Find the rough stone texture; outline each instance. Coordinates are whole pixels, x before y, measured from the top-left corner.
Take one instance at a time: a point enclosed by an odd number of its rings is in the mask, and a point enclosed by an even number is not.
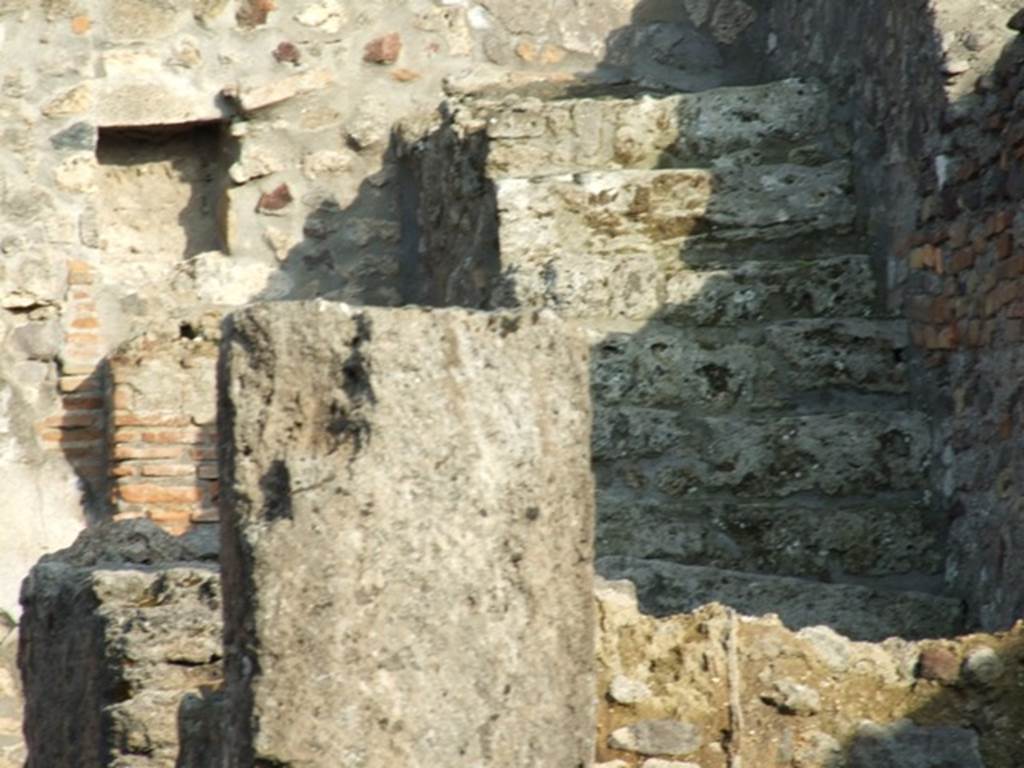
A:
[[[859,577],[884,577],[896,575],[933,574],[917,584],[922,589],[934,588],[940,581],[944,552],[921,500],[914,495],[876,504],[839,503],[826,510],[810,501],[742,502],[686,499],[638,502],[629,495],[609,493],[601,496],[598,513],[605,519],[598,531],[597,550],[607,556],[624,555],[685,563],[692,562],[728,569],[841,581]]]
[[[978,733],[966,728],[936,727],[918,727],[908,721],[900,721],[886,726],[866,725],[859,729],[854,739],[850,762],[851,768],[941,768],[952,764],[964,768],[987,768],[979,752]]]
[[[931,434],[927,417],[910,401],[909,338],[903,320],[886,319],[871,258],[860,254],[844,137],[818,82],[787,81],[666,98],[516,97],[463,99],[449,105],[445,125],[409,148],[421,187],[420,219],[430,300],[488,307],[549,307],[585,329],[592,348],[591,386],[595,404],[593,446],[597,484],[599,553],[806,577],[929,591],[940,588],[942,528],[923,501]],[[821,527],[838,506],[834,527]]]
[[[385,3],[318,0],[279,4],[264,0],[173,2],[150,0],[56,0],[37,3],[0,1],[0,104],[4,152],[0,160],[0,367],[23,417],[10,451],[0,451],[0,469],[9,491],[0,507],[0,524],[13,534],[0,559],[0,606],[16,614],[18,584],[38,555],[66,546],[88,520],[110,516],[105,413],[96,404],[108,388],[106,357],[123,343],[145,332],[175,332],[198,308],[270,299],[327,295],[356,302],[396,305],[410,289],[400,262],[416,248],[401,222],[410,219],[406,173],[389,147],[394,122],[433,111],[452,80],[490,84],[509,78],[562,82],[622,80],[633,66],[629,61],[591,78],[575,76],[596,69],[616,28],[633,24],[633,0],[471,3],[412,0]],[[684,29],[660,31],[660,81],[685,75]],[[362,61],[368,42],[401,39],[401,57],[390,67]],[[289,204],[258,207],[261,198],[285,186]],[[714,42],[717,29],[706,20],[698,37]],[[631,42],[622,40],[616,48],[625,57]]]
[[[1010,0],[940,0],[897,6],[884,2],[865,2],[846,9],[828,1],[783,0],[767,11],[767,47],[777,75],[819,76],[848,100],[835,111],[852,116],[853,151],[862,209],[884,268],[889,306],[904,309],[911,322],[915,351],[910,357],[915,398],[929,407],[935,422],[930,478],[935,506],[950,527],[949,585],[969,601],[972,617],[987,627],[1006,627],[1022,614],[1024,589],[1012,564],[1021,546],[1021,518],[1013,489],[1019,485],[1017,384],[1022,368],[1014,349],[1021,339],[1019,305],[1019,179],[1021,43],[1009,21],[1020,8]]]
[[[910,277],[908,309],[914,342],[925,352],[937,411],[945,415],[935,450],[938,455],[937,494],[952,522],[947,576],[953,588],[968,599],[974,617],[988,628],[1006,627],[1024,613],[1024,582],[1014,564],[1024,543],[1024,513],[1018,500],[1022,486],[1020,378],[1024,370],[1021,342],[1024,337],[1024,220],[1019,212],[1024,193],[1021,153],[1024,146],[1024,106],[1017,97],[1024,79],[1024,39],[1008,45],[996,65],[974,92],[950,104],[938,149],[920,162],[920,187],[925,196],[919,208],[918,229],[904,254]]]
[[[822,177],[793,163],[821,163],[835,142],[826,134],[824,92],[814,84],[789,81],[661,99],[603,100],[580,98],[549,102],[531,99],[497,103],[469,101],[448,106],[449,119],[425,139],[410,128],[406,140],[421,188],[420,215],[430,302],[514,306],[521,282],[526,304],[552,268],[544,268],[554,246],[571,246],[580,253],[577,261],[630,261],[658,246],[659,262],[671,270],[671,254],[696,250],[704,238],[691,237],[717,224],[740,237],[756,224],[741,213],[778,226],[773,231],[795,233],[802,228],[788,219],[798,210],[805,229],[814,230],[813,220],[828,208],[838,227],[851,215],[842,194],[808,198],[811,189],[842,191],[848,172],[839,164]],[[530,176],[591,171],[586,178],[530,180]],[[752,204],[748,195],[767,186],[779,197],[769,204],[763,196]],[[621,286],[636,291],[636,278],[608,286],[613,296]],[[497,280],[503,266],[514,275],[514,287]],[[554,268],[555,274],[567,275],[574,268],[571,260]],[[737,170],[736,166],[765,165],[764,173]],[[622,276],[655,271],[649,267],[621,271]],[[710,194],[719,181],[727,187],[728,195]],[[617,271],[612,265],[596,269],[594,277]],[[568,277],[574,288],[590,288],[577,277]],[[501,231],[501,258],[498,262],[496,223]],[[558,214],[539,223],[537,215]],[[719,168],[703,168],[714,160]]]
[[[647,169],[685,167],[687,163],[713,156],[720,158],[718,162],[741,159],[766,163],[825,157],[831,140],[826,96],[820,83],[791,79],[778,83],[667,95],[643,93],[622,97],[565,99],[549,101],[530,96],[466,100],[454,103],[451,130],[462,135],[481,132],[488,138],[487,169],[494,177],[527,175],[541,164],[553,174],[613,168]]]
[[[205,554],[194,540],[172,538],[147,520],[103,524],[85,531],[69,549],[47,556],[34,568],[23,585],[19,659],[25,694],[25,732],[29,754],[26,768],[52,768],[56,766],[176,766],[179,745],[178,710],[184,693],[217,686],[221,679],[221,627],[220,584],[216,564],[198,559]]]
[[[260,305],[233,315],[224,342],[220,408],[228,692],[225,754],[232,767],[263,763],[284,766],[488,764],[586,766],[592,752],[592,486],[590,478],[585,347],[552,315],[473,314],[456,310],[355,310],[342,304]]]
[[[630,558],[605,557],[599,561],[599,571],[611,578],[628,579],[635,583],[643,610],[662,616],[678,611],[691,611],[706,603],[708,595],[746,615],[755,616],[775,612],[787,627],[794,629],[823,624],[854,639],[869,641],[880,641],[893,636],[911,639],[926,637],[947,637],[963,629],[963,610],[960,601],[921,593],[884,591],[845,584],[817,584],[801,579],[752,574],[704,567]]]
[[[870,768],[882,766],[1015,768],[1019,761],[1021,703],[1016,677],[1006,673],[982,685],[966,685],[962,676],[942,680],[922,678],[918,670],[925,656],[940,648],[958,665],[982,653],[997,657],[1008,671],[1022,658],[1024,624],[1000,634],[951,636],[943,640],[855,642],[823,626],[792,631],[771,615],[759,618],[736,617],[724,605],[707,605],[689,613],[658,619],[640,613],[631,583],[598,581],[597,594],[599,625],[598,653],[599,731],[597,762],[629,768],[664,764],[667,753],[650,759],[635,749],[623,749],[622,733],[666,721],[694,729],[700,736],[699,749],[675,760],[707,768],[727,768],[738,763],[763,768]],[[632,702],[617,701],[612,694],[622,677],[648,689],[644,697]]]

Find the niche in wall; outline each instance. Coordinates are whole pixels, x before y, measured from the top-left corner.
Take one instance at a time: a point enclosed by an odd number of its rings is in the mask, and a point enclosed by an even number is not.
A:
[[[97,153],[101,174],[97,222],[107,261],[137,262],[148,266],[146,271],[159,273],[193,255],[224,248],[220,210],[228,178],[226,170],[230,162],[223,126],[219,123],[190,124],[100,129]]]

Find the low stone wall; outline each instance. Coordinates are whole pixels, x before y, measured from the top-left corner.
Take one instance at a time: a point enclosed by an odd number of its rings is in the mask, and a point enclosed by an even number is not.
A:
[[[510,768],[587,765],[593,751],[593,490],[589,464],[589,415],[585,344],[552,315],[475,314],[460,310],[356,310],[340,304],[261,305],[232,315],[225,337],[220,383],[219,423],[222,440],[226,688],[225,765],[383,766],[493,765]]]
[[[179,710],[184,695],[217,687],[221,679],[221,639],[220,582],[215,549],[198,537],[176,540],[148,521],[102,524],[84,532],[72,547],[44,558],[32,571],[23,586],[19,657],[25,697],[25,735],[29,752],[27,768],[122,766],[126,768],[174,768],[179,752]]]
[[[598,636],[599,730],[596,768],[671,768],[698,765],[702,768],[789,766],[796,768],[937,768],[951,764],[963,768],[1015,768],[1019,763],[1019,724],[1024,713],[1016,671],[1024,658],[1024,622],[1007,632],[990,635],[975,634],[910,642],[895,637],[878,643],[855,642],[822,625],[791,631],[774,616],[744,617],[717,603],[690,612],[661,619],[639,613],[632,583],[600,581],[596,590],[600,631]]]

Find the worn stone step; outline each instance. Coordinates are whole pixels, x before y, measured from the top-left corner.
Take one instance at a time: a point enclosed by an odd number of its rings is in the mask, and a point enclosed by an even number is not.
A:
[[[455,123],[464,134],[484,133],[487,144],[487,171],[491,178],[614,168],[665,168],[724,161],[749,163],[822,161],[834,151],[828,116],[828,98],[822,85],[814,81],[791,79],[764,84],[667,95],[647,95],[629,98],[568,98],[548,101],[510,96],[495,100],[469,100],[457,105]]]
[[[620,405],[660,408],[686,408],[690,413],[769,409],[838,410],[850,407],[862,396],[903,395],[908,391],[906,356],[910,341],[904,320],[802,319],[731,329],[690,329],[654,322],[643,325],[596,323],[584,324],[591,343],[591,385],[593,400],[603,408]],[[906,407],[902,398],[887,407]]]
[[[617,406],[595,410],[592,443],[599,483],[606,488],[629,488],[669,498],[728,493],[740,498],[777,498],[799,493],[819,493],[831,496],[870,496],[882,492],[923,489],[929,454],[930,430],[926,414],[912,411],[875,411],[778,417],[690,417],[676,410]]]
[[[495,184],[501,262],[506,270],[527,263],[544,263],[557,274],[557,256],[568,247],[585,253],[627,256],[632,253],[679,248],[684,252],[688,241],[786,238],[814,232],[822,234],[845,231],[853,224],[855,209],[849,192],[850,164],[839,161],[816,167],[781,164],[722,170],[694,169],[589,172],[584,174],[502,179]]]
[[[923,593],[879,590],[854,585],[830,584],[794,578],[747,573],[700,566],[689,566],[663,561],[607,556],[598,561],[597,570],[605,578],[630,580],[636,585],[641,607],[645,612],[661,615],[689,612],[710,602],[723,603],[746,615],[778,614],[785,625],[793,630],[823,624],[855,640],[879,641],[892,636],[908,639],[952,636],[963,629],[963,609],[960,601]]]
[[[933,524],[921,493],[897,494],[893,497],[839,502],[819,497],[746,502],[701,498],[685,498],[668,501],[643,500],[621,494],[598,493],[597,556],[623,556],[841,582],[862,580],[932,589],[940,584],[944,560],[938,527]]]
[[[788,261],[749,261],[709,268],[689,266],[674,249],[640,251],[627,253],[591,252],[566,245],[559,251],[504,254],[501,273],[493,281],[488,300],[488,308],[551,308],[566,317],[646,320],[654,318],[683,324],[723,326],[792,317],[843,317],[870,316],[876,313],[877,284],[869,256],[860,254],[832,255]]]

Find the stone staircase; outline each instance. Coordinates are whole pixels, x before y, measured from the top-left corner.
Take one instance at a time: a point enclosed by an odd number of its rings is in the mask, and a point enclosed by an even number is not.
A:
[[[943,536],[927,513],[926,488],[929,423],[908,396],[906,323],[882,311],[874,271],[857,225],[844,132],[830,122],[827,94],[814,82],[790,80],[690,94],[558,95],[544,99],[518,94],[483,95],[451,104],[443,125],[411,150],[419,191],[422,255],[435,304],[552,309],[582,328],[592,340],[593,451],[598,488],[598,570],[603,576],[633,580],[643,609],[661,615],[689,611],[720,600],[745,614],[777,613],[792,630],[823,623],[857,640],[949,636],[961,627],[960,603],[940,596]]]

